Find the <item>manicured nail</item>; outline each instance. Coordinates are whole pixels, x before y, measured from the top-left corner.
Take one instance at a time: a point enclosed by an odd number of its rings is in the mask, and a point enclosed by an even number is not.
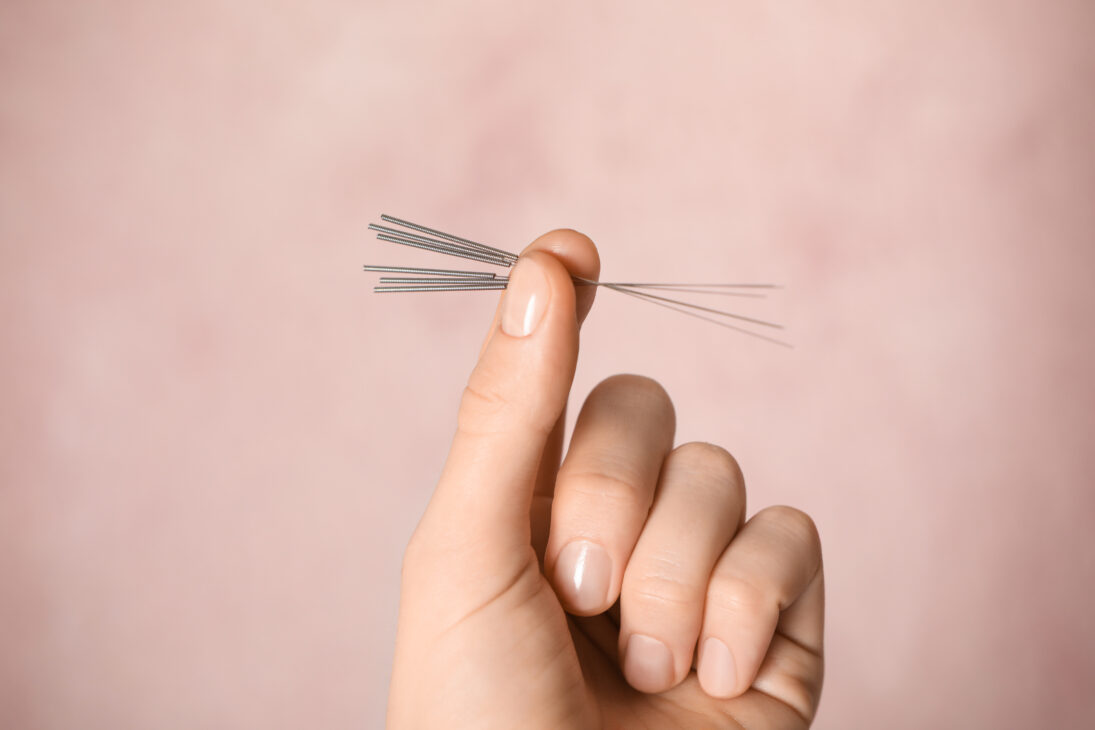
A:
[[[727,646],[720,640],[714,637],[709,637],[704,642],[701,649],[697,672],[701,688],[709,695],[720,698],[727,698],[732,697],[736,687],[736,669],[733,657]]]
[[[628,640],[624,656],[623,668],[625,676],[632,687],[644,692],[660,692],[669,688],[673,679],[673,662],[670,650],[664,643],[651,637],[634,633]]]
[[[572,609],[585,613],[597,611],[603,607],[607,601],[612,574],[612,562],[604,548],[599,545],[583,540],[575,540],[566,545],[560,553],[555,566],[555,587],[564,593],[565,600]]]
[[[516,337],[526,337],[534,331],[541,320],[547,307],[551,292],[549,283],[540,264],[533,259],[520,258],[511,273],[504,297],[501,321],[501,328],[506,334]]]

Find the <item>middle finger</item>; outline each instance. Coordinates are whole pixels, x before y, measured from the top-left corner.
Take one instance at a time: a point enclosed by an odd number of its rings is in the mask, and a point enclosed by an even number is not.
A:
[[[688,675],[703,616],[704,601],[713,567],[741,523],[746,497],[741,472],[733,456],[715,445],[691,442],[675,449],[666,460],[652,509],[627,567],[622,590],[619,647],[624,675],[633,688],[646,692],[661,692],[679,683]]]

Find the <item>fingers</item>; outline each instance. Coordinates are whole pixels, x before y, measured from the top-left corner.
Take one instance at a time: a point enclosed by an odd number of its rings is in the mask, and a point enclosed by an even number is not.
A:
[[[599,277],[600,261],[597,249],[589,238],[579,232],[568,229],[558,229],[542,236],[529,245],[521,255],[537,250],[548,253],[560,261],[572,275],[595,281]],[[585,320],[592,306],[598,286],[576,286],[576,311],[579,325]]]
[[[711,697],[734,698],[753,685],[810,719],[816,709],[822,673],[823,589],[819,539],[812,521],[802,512],[784,506],[764,509],[742,528],[746,497],[741,471],[730,454],[711,444],[689,443],[670,452],[659,469],[656,462],[672,438],[672,406],[657,383],[634,376],[618,376],[599,385],[584,407],[556,489],[547,560],[556,593],[571,614],[589,615],[607,610],[619,594],[620,609],[618,647],[622,671],[631,687],[647,693],[667,691],[689,676],[695,653],[700,685]]]
[[[466,539],[498,546],[529,544],[529,506],[542,456],[565,405],[574,372],[578,347],[578,327],[575,291],[565,261],[597,268],[596,251],[588,238],[572,231],[555,231],[540,238],[522,254],[512,273],[481,355],[461,399],[457,431],[445,468],[423,523],[443,523],[445,532],[462,534]],[[588,308],[590,294],[583,294],[583,306]]]
[[[741,473],[734,459],[725,450],[709,444],[693,443],[679,447],[666,458],[652,510],[627,567],[622,590],[619,647],[625,677],[634,688],[646,692],[663,692],[684,680],[690,672],[694,650],[703,619],[703,606],[712,570],[740,524],[745,505],[745,492]]]
[[[552,501],[557,473],[562,457],[565,426],[565,407],[552,432],[547,439],[538,470],[530,512],[530,524],[532,532],[532,542],[542,567],[547,540]],[[539,238],[526,249],[525,253],[537,250],[548,252],[560,260],[572,275],[595,281],[599,277],[600,263],[596,248],[581,234],[567,230],[553,232]],[[576,298],[576,311],[580,328],[591,308],[598,286],[575,286]]]
[[[782,657],[797,656],[798,663],[819,662],[814,671],[801,674],[819,678],[822,622],[822,591],[820,542],[815,525],[807,515],[790,507],[770,507],[750,519],[717,562],[708,587],[699,652],[698,676],[701,687],[711,696],[726,698],[737,696],[752,686],[769,651]],[[811,717],[816,703],[816,693],[805,681],[798,686],[776,687],[773,694],[799,710],[806,717]],[[766,681],[779,683],[778,677],[793,677],[795,672],[772,672]],[[773,639],[778,625],[784,635]]]
[[[619,375],[605,380],[590,393],[579,415],[568,454],[558,474],[551,514],[551,525],[545,560],[545,574],[551,577],[556,593],[567,610],[578,615],[592,615],[606,610],[619,595],[626,565],[647,518],[663,461],[673,442],[675,418],[672,404],[664,390],[654,380],[632,375]]]

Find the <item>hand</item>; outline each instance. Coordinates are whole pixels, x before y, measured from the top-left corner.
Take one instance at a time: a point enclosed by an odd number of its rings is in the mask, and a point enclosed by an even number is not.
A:
[[[736,461],[720,447],[696,442],[672,449],[676,416],[666,392],[652,380],[628,374],[607,379],[590,394],[579,416],[568,454],[561,466],[563,415],[576,364],[579,325],[591,305],[595,287],[573,287],[570,274],[596,279],[600,269],[596,251],[588,238],[570,230],[545,234],[522,253],[462,399],[455,438],[439,484],[404,556],[400,615],[388,715],[389,728],[799,728],[808,726],[816,710],[822,681],[823,583],[819,538],[810,517],[789,507],[768,508],[745,521],[745,488]]]

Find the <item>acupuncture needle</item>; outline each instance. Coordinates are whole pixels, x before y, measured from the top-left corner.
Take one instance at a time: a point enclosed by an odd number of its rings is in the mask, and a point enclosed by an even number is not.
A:
[[[400,242],[415,242],[455,251],[460,251],[477,256],[484,260],[494,260],[505,266],[510,266],[510,259],[504,255],[485,250],[469,245],[434,238],[374,224],[369,224],[369,229],[388,236],[400,238]]]
[[[442,278],[429,278],[428,276],[380,277],[379,282],[383,284],[442,284],[467,283],[487,280],[507,283],[508,277],[499,277],[492,273],[476,272],[466,272],[432,269],[412,269],[408,267],[368,267],[364,270],[392,273],[405,273],[428,274]],[[763,298],[767,295],[757,293],[703,289],[694,290],[686,288],[670,287],[657,287],[656,291],[670,291],[697,294],[706,294],[752,298]],[[613,284],[617,286],[644,287],[648,285],[625,284],[617,282],[597,282],[598,287]],[[582,285],[586,282],[575,281],[576,284]]]
[[[609,286],[622,294],[638,298],[643,301],[675,311],[682,314],[706,321],[713,324],[726,328],[775,344],[788,348],[793,350],[793,345],[784,341],[759,333],[754,332],[727,322],[714,319],[698,313],[679,308],[667,303],[646,298],[640,293],[617,287]]]
[[[371,272],[416,274],[473,279],[494,279],[498,277],[492,272],[486,272],[464,271],[444,269],[433,269],[412,267],[390,266],[364,265],[364,271]]]
[[[466,239],[384,214],[382,214],[380,219],[397,225],[431,235],[437,238],[445,239],[453,242],[465,244],[499,256],[505,259],[516,262],[518,255],[480,243]]]
[[[759,319],[660,295],[665,292],[677,292],[695,294],[714,294],[760,298],[766,295],[755,290],[782,288],[775,284],[749,283],[619,282],[599,282],[572,275],[576,285],[602,286],[669,309],[785,346],[789,344],[697,313],[704,312],[759,326],[783,329],[781,325]],[[370,223],[368,227],[376,232],[379,240],[498,266],[509,268],[519,259],[518,255],[468,239],[387,215],[381,215],[383,221],[409,229],[415,233]],[[405,274],[399,277],[381,277],[380,285],[373,289],[377,292],[450,292],[506,289],[509,278],[484,272],[392,266],[364,266],[365,271]],[[754,290],[745,292],[735,290]]]

